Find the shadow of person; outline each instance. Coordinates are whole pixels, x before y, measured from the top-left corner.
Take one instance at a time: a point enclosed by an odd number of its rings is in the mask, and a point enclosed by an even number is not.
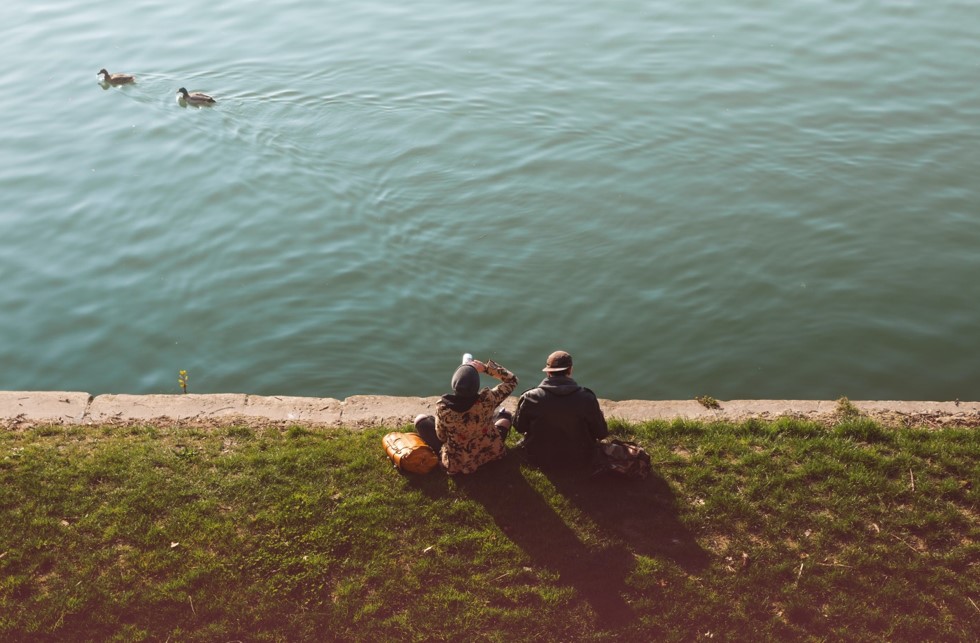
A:
[[[470,498],[482,505],[508,539],[523,550],[534,564],[556,572],[561,582],[574,588],[577,595],[588,603],[595,614],[598,626],[604,629],[615,628],[635,620],[635,615],[622,596],[626,590],[625,580],[634,563],[633,555],[620,544],[601,541],[588,546],[525,477],[520,458],[511,453],[505,459],[486,465],[475,473],[454,478],[459,489]]]
[[[709,561],[709,554],[699,545],[691,532],[683,525],[678,516],[676,497],[667,481],[653,470],[646,480],[630,480],[615,474],[589,475],[589,471],[543,471],[546,476],[560,493],[589,517],[608,538],[624,547],[633,554],[670,559],[688,573],[696,573],[704,569]]]

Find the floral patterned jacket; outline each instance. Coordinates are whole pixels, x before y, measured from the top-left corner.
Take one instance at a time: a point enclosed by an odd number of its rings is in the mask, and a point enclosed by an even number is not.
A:
[[[441,399],[437,405],[435,430],[437,436],[443,443],[441,454],[441,464],[449,474],[472,473],[483,464],[503,457],[506,453],[504,441],[493,422],[494,411],[516,388],[518,380],[515,375],[492,360],[487,360],[485,373],[502,381],[492,389],[484,388],[479,392],[477,400],[469,410],[461,413],[453,410]]]

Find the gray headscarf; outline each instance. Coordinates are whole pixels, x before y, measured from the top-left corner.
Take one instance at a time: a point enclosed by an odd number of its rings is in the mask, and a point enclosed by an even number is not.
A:
[[[475,367],[469,364],[463,364],[457,368],[453,375],[451,383],[454,393],[442,396],[448,407],[457,412],[464,412],[470,409],[477,400],[480,386],[480,376]]]

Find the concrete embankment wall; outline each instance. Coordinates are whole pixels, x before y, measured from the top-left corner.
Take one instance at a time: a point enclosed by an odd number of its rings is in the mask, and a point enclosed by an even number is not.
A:
[[[88,425],[146,423],[201,425],[278,424],[361,428],[372,426],[395,427],[410,423],[418,413],[433,413],[438,397],[352,396],[344,399],[234,394],[116,395],[109,394],[94,396],[84,392],[34,392],[0,391],[0,423],[8,427],[44,424]],[[677,418],[710,421],[739,421],[751,418],[770,420],[782,417],[792,417],[822,422],[833,421],[837,416],[839,404],[836,400],[742,400],[720,401],[720,408],[707,408],[695,400],[635,400],[617,401],[600,399],[600,404],[607,418],[636,422]],[[952,425],[980,426],[980,402],[886,401],[851,401],[862,414],[889,424],[937,426]],[[510,397],[504,405],[512,410],[516,405],[517,397]]]

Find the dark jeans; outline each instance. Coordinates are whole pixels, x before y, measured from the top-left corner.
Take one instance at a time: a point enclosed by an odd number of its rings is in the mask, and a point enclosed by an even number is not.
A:
[[[431,415],[421,415],[416,418],[414,425],[416,431],[422,438],[438,455],[441,450],[442,443],[438,438],[435,431],[435,417]],[[496,411],[493,417],[493,421],[501,435],[501,439],[505,441],[509,432],[513,419],[512,413],[506,409],[501,408]],[[507,420],[507,422],[498,424],[499,420]]]

